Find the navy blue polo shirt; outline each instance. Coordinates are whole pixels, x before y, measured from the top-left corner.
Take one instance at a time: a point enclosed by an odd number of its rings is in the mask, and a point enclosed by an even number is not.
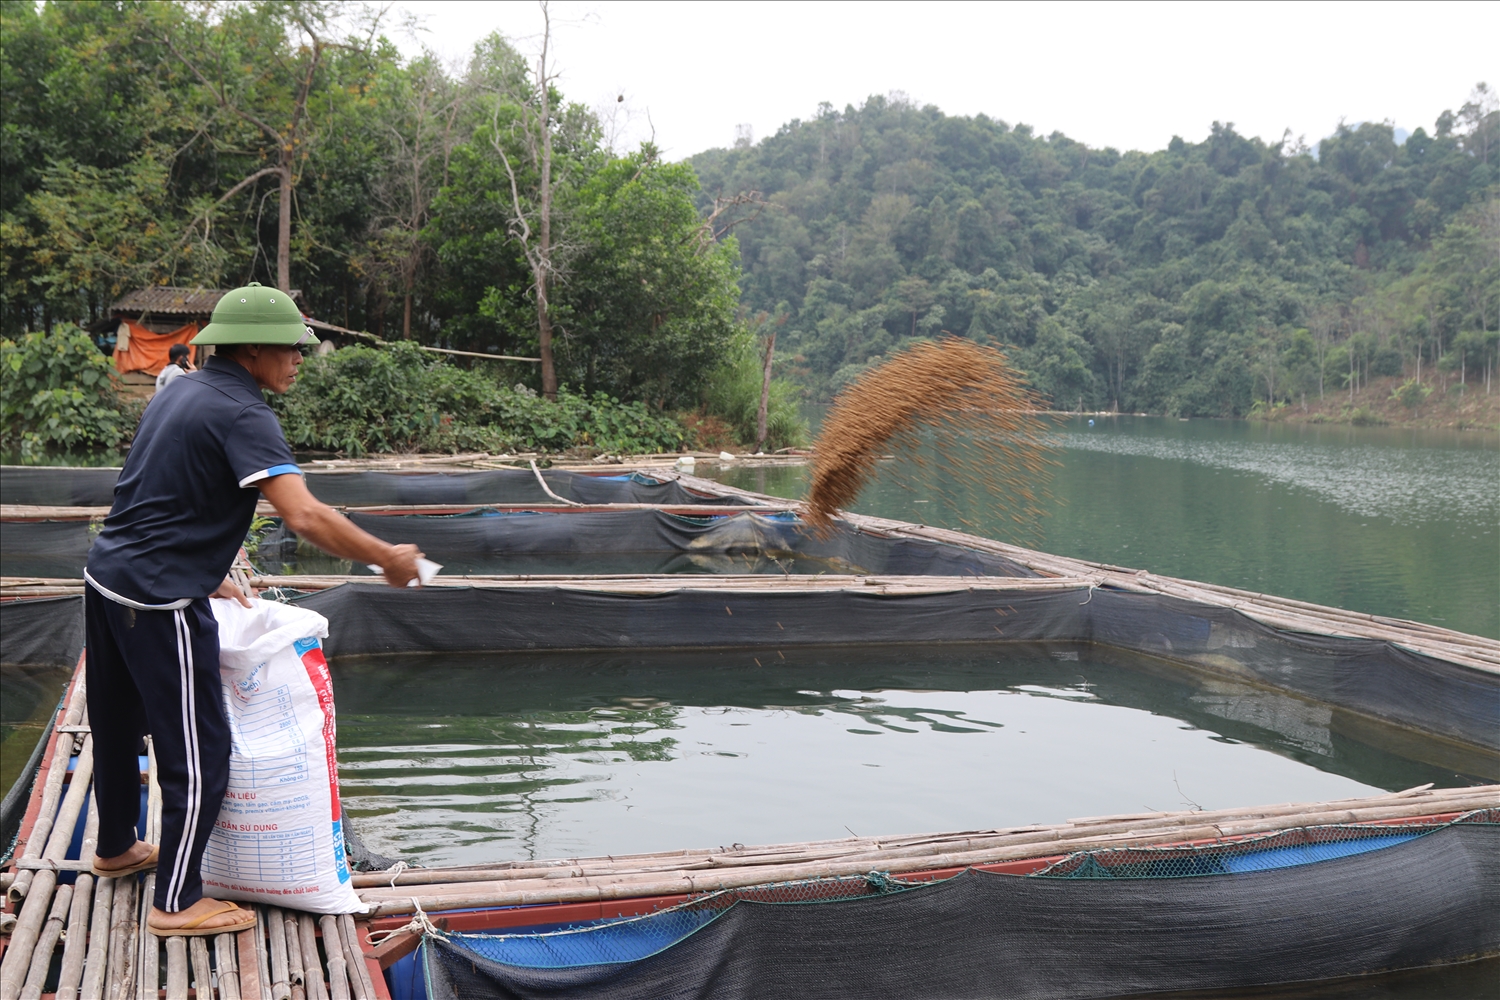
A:
[[[213,593],[222,583],[251,524],[262,480],[299,471],[279,423],[250,373],[235,361],[211,356],[202,370],[177,377],[169,392],[158,393],[147,406],[115,490],[113,506],[87,556],[86,578],[106,597],[135,606],[158,607],[180,606]]]

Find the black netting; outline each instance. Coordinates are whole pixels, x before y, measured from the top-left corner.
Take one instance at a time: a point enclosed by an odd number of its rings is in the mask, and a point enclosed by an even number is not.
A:
[[[1480,774],[1500,774],[1500,676],[1416,653],[1382,641],[1289,633],[1263,625],[1233,610],[1161,596],[1104,590],[1032,591],[956,590],[944,593],[883,595],[868,587],[815,592],[682,590],[649,594],[617,594],[542,585],[514,589],[442,588],[402,591],[370,585],[347,585],[298,599],[335,623],[325,648],[334,656],[421,652],[484,653],[554,649],[637,649],[1026,641],[1090,642],[1145,653],[1204,672],[1300,695],[1363,716],[1455,740],[1481,750]],[[1213,709],[1231,720],[1243,709],[1228,702]]]
[[[326,503],[347,506],[427,504],[552,504],[558,502],[544,491],[530,468],[493,470],[309,472],[306,477],[311,492]],[[6,504],[58,506],[110,506],[113,501],[113,488],[121,470],[112,468],[0,466],[0,498]],[[543,471],[548,488],[559,496],[584,504],[622,503],[744,505],[743,499],[702,494],[688,489],[673,479],[658,479],[638,473],[622,475],[594,475],[563,470]]]
[[[310,490],[323,502],[343,506],[430,504],[556,504],[557,500],[544,491],[531,470],[506,469],[477,471],[308,473],[307,480]],[[743,500],[697,493],[668,478],[660,480],[638,473],[623,475],[593,475],[563,470],[547,470],[542,473],[548,488],[560,497],[584,504],[628,503],[669,504],[744,504]]]
[[[430,558],[444,565],[447,576],[468,573],[513,574],[861,574],[1032,577],[1036,574],[1003,557],[948,544],[880,535],[840,524],[830,536],[818,537],[795,515],[682,516],[656,510],[562,513],[514,513],[482,511],[446,516],[351,514],[354,523],[386,541],[415,543]],[[255,561],[269,572],[334,572],[332,562],[299,548],[294,537],[282,531],[262,541]]]
[[[77,506],[108,506],[112,504],[114,486],[121,470],[117,468],[93,468],[50,466],[0,466],[0,502],[10,505]]]
[[[1003,557],[953,545],[863,531],[841,524],[827,537],[819,537],[794,515],[682,516],[655,510],[594,511],[571,513],[479,510],[447,516],[350,514],[356,525],[387,541],[416,543],[430,558],[444,565],[446,575],[473,573],[494,574],[863,574],[1032,577],[1036,574]],[[0,575],[11,577],[80,578],[93,532],[87,521],[31,521],[0,524]],[[304,545],[289,531],[279,525],[261,539],[253,561],[264,573],[369,573],[364,565],[349,566]]]
[[[742,899],[723,911],[689,908],[559,935],[428,938],[424,955],[428,997],[581,998],[795,997],[826,998],[1102,997],[1170,990],[1212,989],[1319,980],[1457,961],[1500,951],[1500,826],[1458,823],[1380,850],[1289,867],[1195,878],[1038,878],[973,871],[906,891],[860,893],[823,902],[788,905]]]
[[[351,870],[364,872],[389,870],[397,864],[397,860],[371,851],[365,844],[347,810],[341,810],[341,827],[345,843],[345,852],[347,863]]]
[[[91,526],[88,521],[0,521],[0,577],[80,578],[92,539]]]
[[[84,646],[84,625],[81,596],[0,602],[0,665],[6,672],[7,696],[6,717],[23,719],[57,700],[60,670],[75,666]],[[51,727],[49,722],[30,746],[29,756],[0,804],[0,850],[9,851],[27,807],[28,797]],[[26,752],[27,745],[17,737],[8,749]]]
[[[76,664],[84,646],[83,598],[79,596],[0,602],[0,663],[7,665],[39,665],[70,667]]]

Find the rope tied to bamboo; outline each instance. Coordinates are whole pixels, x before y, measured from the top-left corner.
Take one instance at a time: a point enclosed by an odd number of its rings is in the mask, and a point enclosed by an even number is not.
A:
[[[400,935],[410,934],[422,937],[432,936],[448,941],[448,934],[433,923],[416,897],[409,897],[416,911],[406,924],[396,928],[384,931],[372,931],[367,936],[371,946],[378,946]]]
[[[551,498],[569,506],[585,506],[582,503],[565,498],[555,493],[547,484],[535,460],[530,460],[530,466],[542,490]]]

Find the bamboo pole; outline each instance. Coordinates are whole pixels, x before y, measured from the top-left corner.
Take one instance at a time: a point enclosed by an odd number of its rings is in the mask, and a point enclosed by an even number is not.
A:
[[[350,990],[347,967],[338,929],[336,918],[329,915],[323,915],[317,919],[322,935],[328,973],[330,993],[332,1000],[352,1000]]]
[[[17,875],[31,875],[0,970],[0,997],[15,997],[21,992],[31,967],[33,955],[51,911],[52,894],[57,885],[57,872],[55,868],[23,871]],[[76,763],[74,777],[60,805],[57,800],[61,790],[61,774],[55,787],[49,774],[49,789],[55,788],[57,794],[50,795],[52,812],[45,812],[47,822],[44,827],[40,814],[28,845],[28,853],[38,841],[35,828],[43,828],[45,835],[39,843],[39,861],[55,862],[63,858],[71,844],[81,809],[88,796],[93,766],[92,737],[87,736]],[[66,771],[73,736],[61,733],[53,763],[62,773]],[[47,810],[47,797],[44,793],[42,809]]]
[[[298,934],[308,1000],[329,1000],[328,988],[325,983],[323,967],[319,957],[314,921],[310,913],[298,913]]]
[[[289,1000],[291,993],[291,980],[289,968],[285,918],[281,910],[273,906],[267,906],[262,921],[269,936],[270,1000]]]
[[[39,935],[31,956],[30,966],[20,993],[20,1000],[40,1000],[44,984],[50,970],[51,961],[71,906],[74,886],[64,885],[57,890],[47,919]]]
[[[263,914],[252,929],[235,935],[240,941],[240,966],[245,972],[240,973],[240,991],[247,1000],[269,1000],[272,995],[272,985],[266,971],[266,922]]]
[[[165,992],[165,1000],[186,1000],[189,986],[189,968],[187,939],[179,936],[167,938],[165,942],[167,957],[167,970]]]
[[[140,894],[137,936],[139,955],[137,959],[136,1000],[155,1000],[159,985],[161,939],[149,931],[148,922],[153,908],[157,873],[152,869],[145,874]],[[146,843],[158,845],[160,838],[162,799],[157,761],[154,749],[154,740],[148,736],[146,740],[148,763],[148,796],[146,816]]]
[[[81,987],[81,996],[89,1000],[103,996],[108,964],[108,950],[110,935],[113,898],[117,878],[99,878],[95,886],[95,897],[91,919]]]
[[[233,933],[224,933],[213,936],[215,963],[218,980],[218,989],[221,1000],[241,1000],[240,977],[236,962],[236,947]]]
[[[136,895],[137,881],[133,875],[114,878],[115,888],[108,937],[108,962],[104,996],[111,1000],[126,1000],[129,987],[134,982],[134,934],[137,927]]]
[[[789,844],[746,847],[732,851],[686,850],[582,859],[508,862],[492,866],[469,866],[446,869],[411,869],[393,877],[378,872],[355,875],[355,888],[388,888],[393,880],[397,886],[512,880],[574,878],[598,874],[720,868],[764,864],[779,864],[800,858],[812,859],[869,854],[921,845],[1008,843],[1018,836],[1034,835],[1042,840],[1086,827],[1082,834],[1129,830],[1147,831],[1194,823],[1286,817],[1283,821],[1295,825],[1295,816],[1341,809],[1357,810],[1398,806],[1402,814],[1417,816],[1452,810],[1453,802],[1481,801],[1500,805],[1500,785],[1448,789],[1423,789],[1381,796],[1355,798],[1322,803],[1297,803],[1207,811],[1187,811],[1081,818],[1054,825],[1019,827],[976,832],[919,834],[874,838],[845,838]]]
[[[337,921],[347,960],[353,971],[350,977],[356,1000],[376,1000],[376,992],[359,943],[358,930],[351,915],[346,913],[338,916]]]
[[[398,516],[413,514],[457,514],[482,511],[554,513],[626,512],[642,510],[660,510],[675,513],[710,515],[742,513],[780,513],[798,510],[798,505],[782,501],[738,505],[688,502],[660,504],[641,502],[621,502],[587,503],[570,501],[553,495],[555,503],[476,502],[408,504],[331,505],[343,514],[374,514]],[[19,523],[43,521],[79,522],[101,520],[111,508],[98,506],[28,505],[0,505],[0,523]],[[260,501],[256,513],[263,516],[278,517],[280,513],[268,502]]]
[[[213,982],[213,973],[209,957],[208,942],[206,938],[200,936],[187,939],[194,984],[197,1000],[212,1000],[215,994]]]
[[[161,949],[165,940],[150,932],[147,922],[151,909],[154,892],[154,877],[148,877],[141,893],[140,911],[136,927],[136,945],[138,953],[136,962],[135,997],[139,1000],[154,1000],[159,994],[161,970]]]
[[[41,870],[36,872],[24,902],[16,918],[0,970],[0,997],[15,997],[20,993],[30,967],[33,952],[37,945],[44,924],[49,914],[51,897],[57,882],[57,872],[53,870]]]
[[[88,928],[95,887],[95,877],[87,872],[81,872],[76,876],[72,903],[55,1000],[76,1000],[83,975],[88,943]],[[91,865],[95,857],[99,822],[97,809],[92,790],[90,790],[87,807],[88,811],[80,853],[80,861]]]
[[[86,706],[86,683],[80,673],[75,683],[62,719],[34,824],[19,858],[25,859],[40,858],[50,836],[56,817],[64,780],[68,772],[68,764],[75,748],[75,735],[62,731],[64,727],[76,727]],[[34,877],[25,870],[20,870],[8,890],[8,899],[18,903],[24,898]],[[9,979],[0,978],[0,995],[11,996]],[[14,987],[19,989],[19,980]]]
[[[307,992],[305,984],[304,962],[296,913],[285,911],[283,915],[284,933],[287,954],[288,982],[291,989],[292,1000],[306,1000]]]
[[[87,944],[88,925],[93,891],[93,876],[85,873],[78,875],[74,887],[56,993],[57,1000],[76,1000],[82,976]]]
[[[540,879],[404,889],[405,897],[388,897],[374,890],[363,894],[377,916],[413,912],[412,897],[427,911],[604,900],[713,891],[786,881],[864,874],[875,868],[895,873],[977,865],[1110,847],[1139,846],[1200,840],[1222,840],[1301,826],[1367,822],[1411,817],[1410,807],[1388,806],[1364,809],[1332,809],[1317,813],[1217,821],[1201,818],[1143,830],[1130,824],[1098,825],[1076,831],[1049,829],[1003,838],[984,838],[981,842],[941,843],[784,864],[700,871],[629,873],[564,881]],[[1454,812],[1496,806],[1493,795],[1449,801]]]

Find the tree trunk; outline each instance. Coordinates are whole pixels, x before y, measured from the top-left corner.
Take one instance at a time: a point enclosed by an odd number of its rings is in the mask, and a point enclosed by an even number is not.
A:
[[[280,184],[278,214],[277,255],[277,287],[286,292],[291,292],[289,275],[292,186],[292,173],[290,164],[284,163],[280,173]]]
[[[763,376],[757,416],[757,428],[756,449],[757,453],[763,452],[768,432],[767,426],[769,394],[772,377],[772,368],[776,336],[774,330],[768,338],[764,353]]]
[[[539,271],[537,279],[537,304],[539,343],[542,372],[543,395],[549,400],[556,401],[558,384],[552,355],[552,327],[549,313],[545,273]]]
[[[552,350],[552,326],[549,315],[547,282],[550,276],[551,258],[552,144],[546,70],[546,42],[550,42],[550,18],[547,27],[549,36],[544,43],[539,83],[540,113],[538,123],[541,133],[540,207],[538,259],[541,266],[537,269],[537,294],[539,349],[541,359],[543,396],[553,401],[557,399],[558,384]]]
[[[411,325],[412,295],[409,289],[404,296],[403,331],[402,333],[403,339],[410,339],[411,335]]]

